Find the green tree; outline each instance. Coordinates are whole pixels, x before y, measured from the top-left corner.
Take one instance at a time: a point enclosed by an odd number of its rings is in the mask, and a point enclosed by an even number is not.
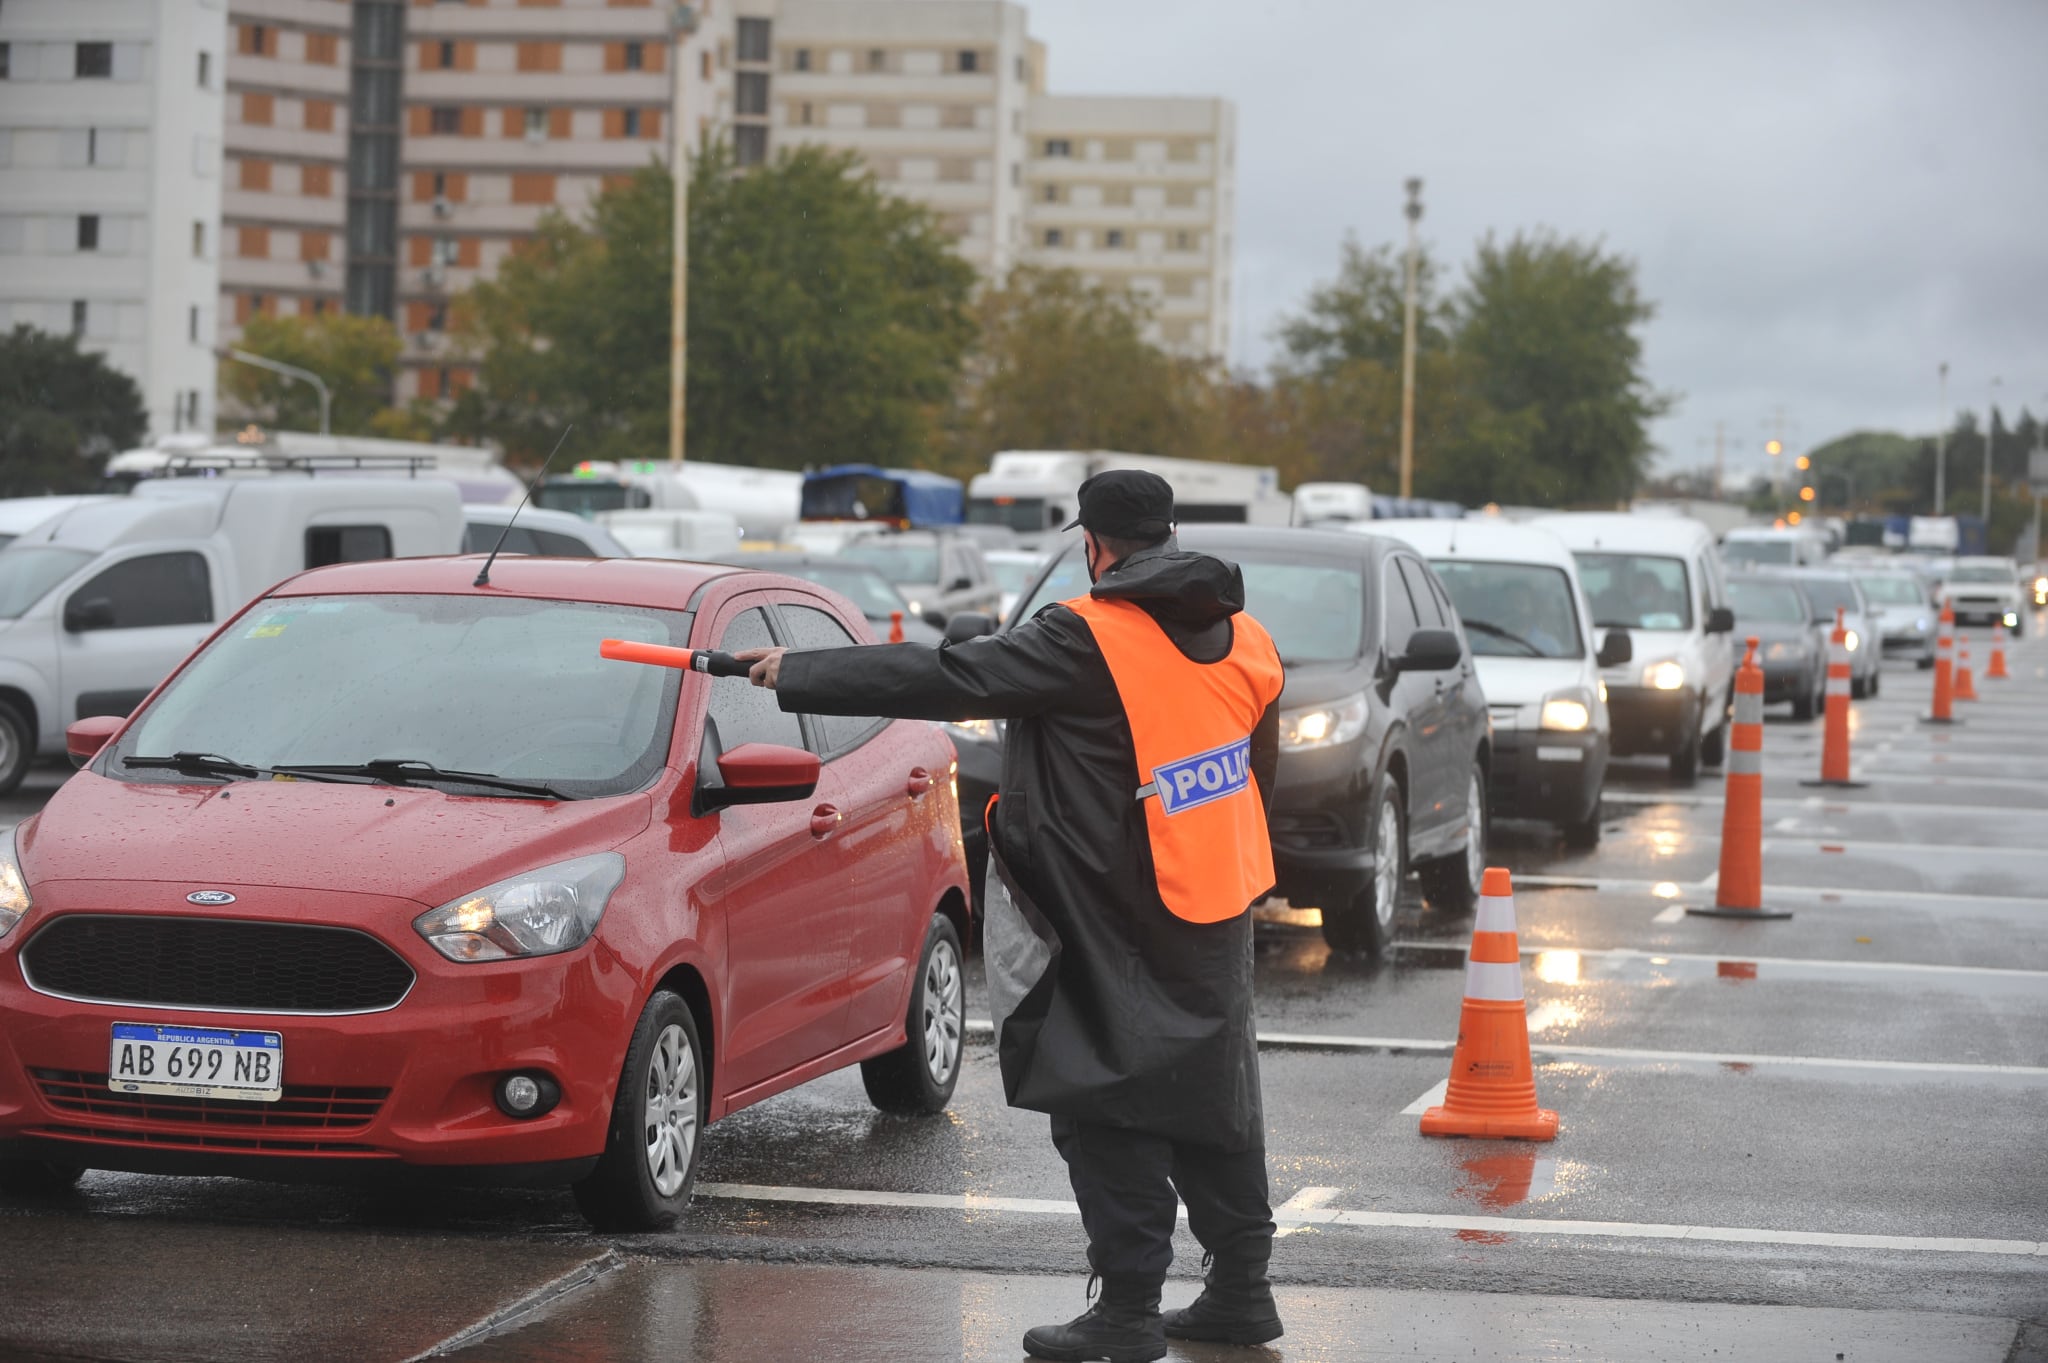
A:
[[[403,345],[396,327],[386,318],[329,311],[315,316],[250,317],[236,348],[319,374],[331,393],[331,430],[337,434],[372,434],[379,415],[388,408],[393,372]],[[220,393],[244,416],[276,430],[318,431],[320,402],[312,385],[228,358],[220,364]]]
[[[1400,372],[1405,323],[1403,262],[1390,245],[1367,251],[1349,236],[1342,245],[1337,278],[1312,290],[1301,315],[1283,321],[1278,331],[1289,370],[1327,375],[1349,362],[1367,360]],[[1437,294],[1437,268],[1426,251],[1417,253],[1417,354],[1447,350],[1450,341],[1451,309]]]
[[[75,337],[54,335],[22,324],[0,338],[0,497],[88,491],[97,485],[104,456],[138,444],[147,430],[147,417],[141,392],[131,377],[109,367],[102,356],[81,352]]]
[[[974,277],[927,209],[884,194],[851,154],[804,147],[741,174],[726,148],[712,148],[696,160],[691,179],[687,412],[689,449],[708,460],[795,468],[849,458],[899,464],[919,460],[932,445],[934,416],[948,396],[974,329],[967,307]],[[492,280],[471,289],[458,313],[462,334],[481,356],[481,394],[471,419],[521,453],[543,451],[564,422],[576,421],[578,458],[660,458],[667,452],[672,186],[667,169],[652,164],[598,197],[583,222],[553,214]]]

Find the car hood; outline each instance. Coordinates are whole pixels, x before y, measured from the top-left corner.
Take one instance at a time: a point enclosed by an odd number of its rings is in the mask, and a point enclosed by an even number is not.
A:
[[[1873,613],[1878,623],[1887,628],[1912,626],[1922,628],[1930,628],[1934,624],[1936,612],[1933,607],[1922,605],[1911,605],[1903,604],[1873,606]]]
[[[522,871],[613,847],[648,826],[653,801],[644,793],[597,800],[565,802],[459,797],[417,787],[253,780],[223,784],[128,782],[81,770],[25,828],[19,845],[29,885],[60,881],[170,881],[196,889],[257,885],[411,898],[431,907]]]
[[[1585,691],[1589,684],[1584,659],[1557,659],[1480,655],[1473,658],[1483,691],[1490,705],[1522,705],[1538,703],[1549,696],[1567,690]]]
[[[1369,683],[1370,675],[1363,660],[1339,660],[1341,661],[1297,663],[1285,666],[1283,672],[1284,682],[1279,704],[1285,708],[1336,701],[1364,691]]]
[[[1804,624],[1773,621],[1755,621],[1738,618],[1734,632],[1734,636],[1738,642],[1752,635],[1763,642],[1794,641],[1812,639],[1814,627]]]

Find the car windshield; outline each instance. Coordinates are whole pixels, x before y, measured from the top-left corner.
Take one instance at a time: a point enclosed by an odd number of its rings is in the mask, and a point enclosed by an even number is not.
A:
[[[418,759],[438,767],[544,784],[573,797],[617,795],[641,788],[665,762],[682,672],[600,659],[597,643],[607,637],[669,645],[685,645],[692,616],[683,612],[562,601],[437,595],[343,596],[265,598],[238,620],[177,676],[124,737],[107,771],[126,779],[179,779],[175,773],[138,773],[122,767],[122,757],[205,752],[259,767],[359,763],[381,758]]]
[[[987,563],[990,574],[1003,593],[1020,593],[1028,587],[1042,565],[1042,560],[1035,558],[988,558]]]
[[[1797,588],[1784,584],[1731,581],[1728,587],[1731,605],[1738,622],[1801,624],[1808,620],[1807,609]]]
[[[1858,580],[1867,598],[1878,604],[1922,606],[1926,604],[1925,591],[1914,578],[1896,575],[1860,576]]]
[[[1852,581],[1846,578],[1820,577],[1801,577],[1800,584],[1814,609],[1814,619],[1832,619],[1837,608],[1852,613],[1859,613],[1865,607]]]
[[[1561,569],[1544,565],[1441,559],[1432,563],[1466,626],[1472,653],[1477,656],[1535,657],[1561,659],[1585,656],[1571,581]]]
[[[848,544],[840,551],[843,557],[872,565],[892,584],[937,583],[939,569],[938,547],[929,540],[904,540],[896,537],[860,539]]]
[[[966,519],[970,524],[1006,526],[1021,533],[1036,533],[1047,528],[1046,503],[1041,497],[999,497],[970,499],[966,511]]]
[[[638,501],[625,484],[616,481],[577,478],[573,477],[552,479],[535,491],[533,498],[535,505],[568,512],[589,518],[599,513],[628,509]]]
[[[1794,562],[1792,542],[1788,540],[1730,540],[1722,544],[1723,561],[1732,566],[1767,565],[1788,565]]]
[[[2015,569],[2001,565],[1963,565],[1953,570],[1948,580],[1952,582],[1969,583],[1993,583],[2008,584],[2017,581]]]
[[[1364,636],[1364,580],[1361,568],[1352,562],[1271,556],[1236,558],[1245,582],[1246,609],[1271,635],[1284,664],[1351,660],[1361,653]],[[1077,547],[1063,554],[1015,619],[1026,619],[1047,604],[1087,593],[1089,586],[1081,552]]]
[[[44,545],[10,546],[0,557],[0,618],[11,619],[18,618],[57,585],[95,556],[87,551]]]
[[[1657,555],[1592,552],[1575,553],[1581,580],[1597,626],[1649,630],[1686,630],[1692,622],[1686,565],[1680,558]]]
[[[908,611],[905,600],[888,579],[871,568],[841,563],[811,562],[770,568],[811,582],[848,597],[870,620],[886,620],[892,612]]]

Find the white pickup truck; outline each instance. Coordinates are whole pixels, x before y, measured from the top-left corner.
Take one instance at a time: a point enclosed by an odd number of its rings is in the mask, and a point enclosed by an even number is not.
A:
[[[1952,607],[1956,625],[1986,624],[2004,627],[2016,636],[2022,633],[2023,591],[2015,561],[2010,558],[1967,556],[1958,558],[1944,576],[1940,592],[1941,600]]]

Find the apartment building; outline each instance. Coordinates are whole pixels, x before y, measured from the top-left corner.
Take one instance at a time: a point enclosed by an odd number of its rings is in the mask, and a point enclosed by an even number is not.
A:
[[[222,82],[225,17],[221,0],[6,0],[0,7],[0,328],[24,324],[71,336],[135,379],[144,394],[151,435],[213,428],[215,395],[214,338],[220,235]]]
[[[1234,209],[1235,126],[1232,105],[1220,99],[1035,95],[1029,106],[1030,149],[1024,174],[1028,192],[1026,259],[1036,264],[1073,269],[1090,280],[1129,289],[1147,300],[1153,312],[1153,340],[1169,349],[1198,356],[1228,355]]]

